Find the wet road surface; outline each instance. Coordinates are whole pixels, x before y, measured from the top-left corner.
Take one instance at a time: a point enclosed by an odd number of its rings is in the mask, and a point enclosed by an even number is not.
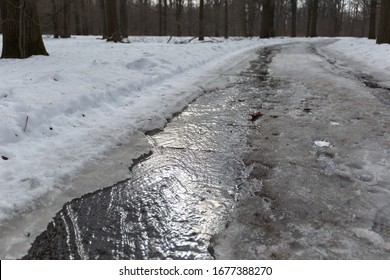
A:
[[[226,225],[228,216],[241,196],[259,189],[259,185],[247,179],[251,170],[242,162],[241,153],[247,149],[246,136],[251,125],[251,114],[256,95],[259,91],[259,75],[263,79],[266,72],[266,65],[272,53],[266,48],[260,52],[261,62],[253,62],[252,67],[242,74],[238,83],[225,89],[205,93],[171,121],[163,131],[155,131],[147,135],[153,146],[152,153],[144,156],[131,169],[131,178],[115,185],[74,200],[64,206],[44,233],[38,236],[26,258],[83,259],[213,259],[213,249],[210,245],[210,240],[215,233]]]
[[[341,58],[325,51],[326,43],[289,44],[260,50],[258,60],[251,62],[251,68],[242,73],[238,82],[224,89],[205,93],[171,121],[164,130],[148,133],[149,141],[153,145],[152,154],[146,155],[131,169],[131,177],[127,180],[67,203],[48,226],[47,230],[38,236],[25,258],[30,259],[300,259],[390,259],[389,205],[390,197],[390,157],[388,89],[368,86],[367,81],[378,84],[370,75],[343,64]]]

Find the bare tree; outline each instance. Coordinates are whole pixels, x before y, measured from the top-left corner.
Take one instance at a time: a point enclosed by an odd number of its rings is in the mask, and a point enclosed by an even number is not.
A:
[[[229,35],[228,33],[229,31],[229,0],[224,0],[224,16],[225,14],[224,21],[224,35],[225,39],[227,39]]]
[[[163,34],[164,36],[168,35],[168,4],[167,0],[162,0],[164,1],[163,14]]]
[[[69,38],[71,37],[70,26],[70,10],[71,0],[64,0],[63,3],[63,23],[61,37],[64,38]]]
[[[222,0],[213,0],[213,9],[214,27],[214,36],[219,37],[220,35],[220,14],[221,10]]]
[[[127,38],[128,36],[128,12],[127,8],[128,8],[127,4],[127,0],[120,0],[120,27],[121,35],[123,38]]]
[[[297,9],[297,0],[291,0],[291,37],[296,37],[297,33],[296,29],[296,25]]]
[[[161,36],[163,35],[163,9],[162,0],[158,0],[158,6],[159,22],[159,28],[158,35]]]
[[[2,58],[26,58],[35,55],[48,55],[43,42],[40,28],[36,0],[0,0],[0,6],[2,21],[3,41]]]
[[[370,11],[369,28],[369,32],[368,39],[375,39],[376,37],[376,16],[377,4],[377,0],[371,0],[370,3]]]
[[[269,38],[274,36],[274,22],[275,2],[272,0],[263,0],[262,6],[261,23],[260,34],[260,38]]]
[[[122,38],[119,26],[118,20],[117,9],[116,0],[105,0],[106,24],[107,22],[107,41],[120,42],[122,41]]]
[[[307,20],[307,25],[306,36],[309,37],[316,37],[317,35],[317,30],[318,10],[318,0],[307,0],[307,9],[308,13]]]
[[[79,1],[75,0],[77,1],[73,1],[74,14],[75,26],[75,34],[77,35],[81,35],[81,31],[80,14],[79,5]],[[98,0],[101,1],[105,1],[103,0]]]
[[[105,0],[99,0],[99,6],[100,14],[101,12],[100,18],[102,18],[102,22],[101,20],[102,26],[102,35],[103,39],[107,39],[107,24],[106,15]]]
[[[182,34],[181,21],[183,6],[183,0],[175,0],[175,4],[176,12],[175,10],[176,28],[176,34],[177,36],[181,36]]]
[[[55,39],[59,38],[59,25],[58,20],[59,22],[58,15],[58,11],[57,4],[56,0],[51,0],[52,6],[52,14],[53,30],[53,34]]]
[[[204,0],[200,0],[199,9],[199,36],[198,36],[200,41],[203,41],[204,39],[204,33],[205,29],[204,20],[205,20],[204,13]]]
[[[82,23],[82,34],[85,35],[89,35],[89,28],[88,19],[87,6],[85,2],[85,0],[80,0],[80,7]],[[116,1],[112,1],[110,2],[114,2]],[[107,0],[103,0],[105,1]]]
[[[379,44],[386,43],[390,44],[390,0],[381,0],[380,16],[378,30],[377,43]]]
[[[318,0],[312,0],[313,3],[312,4],[311,21],[310,26],[310,37],[317,37],[317,28],[318,10]]]

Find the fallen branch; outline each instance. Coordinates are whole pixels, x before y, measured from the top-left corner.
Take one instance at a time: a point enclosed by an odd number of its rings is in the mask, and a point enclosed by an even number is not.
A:
[[[29,118],[29,116],[27,116],[26,119],[24,129],[24,134],[26,131]]]
[[[184,40],[178,43],[181,44],[187,44],[194,40],[195,39],[199,37],[196,36],[190,39]]]

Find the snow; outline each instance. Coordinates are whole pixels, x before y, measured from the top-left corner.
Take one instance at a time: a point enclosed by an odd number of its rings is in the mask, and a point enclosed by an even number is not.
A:
[[[126,142],[132,134],[163,127],[168,119],[176,112],[181,110],[192,100],[203,92],[202,83],[207,77],[215,74],[212,70],[219,67],[228,68],[226,61],[235,63],[248,53],[262,46],[290,42],[294,40],[281,38],[269,40],[249,39],[240,40],[236,38],[210,43],[199,43],[196,39],[188,44],[179,44],[179,39],[174,39],[168,44],[168,37],[146,37],[130,38],[131,44],[108,43],[92,36],[58,39],[44,38],[50,57],[36,56],[25,60],[7,59],[0,59],[0,157],[0,199],[0,225],[19,215],[31,212],[41,203],[43,196],[58,195],[67,190],[66,179],[72,178],[89,163],[102,158],[104,153]]]
[[[330,147],[330,143],[328,141],[322,140],[317,140],[319,141],[314,141],[314,144],[319,147]]]
[[[331,50],[341,53],[345,57],[349,58],[367,65],[377,70],[390,70],[390,44],[382,44],[378,45],[375,40],[371,40],[363,38],[344,37],[328,47]]]

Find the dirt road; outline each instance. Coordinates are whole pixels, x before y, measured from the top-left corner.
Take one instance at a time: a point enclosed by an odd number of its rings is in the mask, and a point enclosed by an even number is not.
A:
[[[149,140],[153,145],[153,153],[133,167],[130,179],[67,203],[44,232],[35,241],[26,258],[143,259],[390,259],[390,130],[389,91],[356,64],[331,54],[326,48],[330,41],[281,45],[259,51],[259,59],[252,62],[251,68],[241,74],[239,82],[224,89],[205,93],[168,124],[164,131],[148,134]]]
[[[244,156],[245,163],[253,167],[251,177],[258,179],[262,186],[260,193],[241,201],[235,212],[228,228],[218,234],[214,241],[216,258],[318,259],[390,259],[390,128],[389,91],[381,88],[380,82],[371,77],[368,69],[338,57],[326,51],[326,44],[292,44],[274,48],[272,61],[269,65],[264,91],[259,95],[260,105],[257,109],[264,114],[248,136],[248,144],[251,148]]]

